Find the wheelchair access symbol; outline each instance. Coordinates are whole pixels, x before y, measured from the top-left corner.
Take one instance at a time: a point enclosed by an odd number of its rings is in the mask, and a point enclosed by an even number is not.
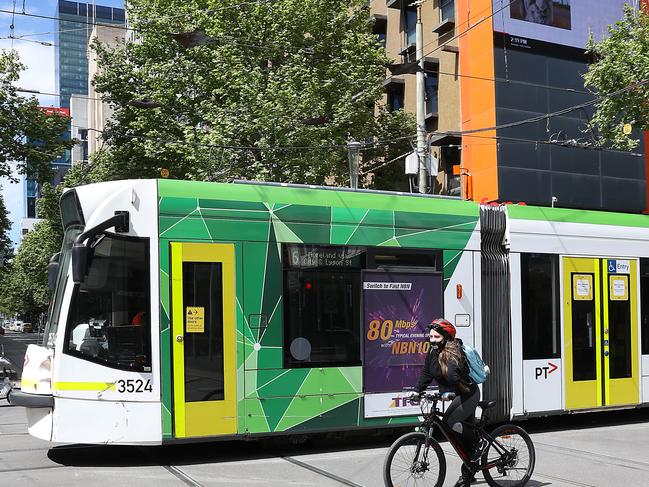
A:
[[[607,265],[609,274],[610,273],[615,273],[617,269],[617,264],[616,260],[607,260]]]

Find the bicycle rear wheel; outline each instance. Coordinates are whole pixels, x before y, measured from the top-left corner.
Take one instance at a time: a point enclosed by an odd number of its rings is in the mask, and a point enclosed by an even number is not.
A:
[[[481,465],[486,465],[492,462],[496,464],[491,468],[483,471],[487,483],[492,487],[523,487],[531,477],[535,463],[535,452],[531,437],[521,428],[514,425],[501,425],[490,434],[493,439],[488,446],[482,458]]]
[[[397,439],[390,448],[385,459],[383,468],[385,487],[406,487],[410,486],[441,487],[445,479],[446,467],[444,453],[438,442],[430,438],[428,450],[426,447],[426,434],[419,432],[412,432],[404,435]]]

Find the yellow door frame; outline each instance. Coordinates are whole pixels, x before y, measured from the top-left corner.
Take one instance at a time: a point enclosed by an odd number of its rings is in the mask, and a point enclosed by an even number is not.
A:
[[[638,260],[626,259],[617,259],[629,261],[630,266],[629,274],[608,273],[607,259],[602,259],[602,276],[604,276],[602,288],[603,294],[603,315],[606,321],[603,332],[604,348],[605,405],[626,405],[639,403],[639,383],[640,379],[639,366],[639,353],[638,332],[639,325],[637,304],[638,294],[637,284],[638,272]],[[608,341],[610,339],[608,322],[610,295],[610,281],[613,276],[619,277],[619,279],[626,283],[626,300],[630,306],[631,368],[631,377],[614,379],[610,377],[610,359]]]
[[[568,410],[610,406],[638,404],[639,400],[639,390],[640,372],[639,355],[638,278],[638,259],[615,259],[599,257],[564,257],[562,259],[563,297],[564,309],[563,313],[565,370],[565,406]],[[572,301],[577,289],[573,280],[574,274],[586,280],[586,275],[593,275],[592,296],[582,296],[586,301],[591,297],[594,304],[595,324],[595,350],[596,376],[595,380],[587,380],[573,381],[574,366],[572,326]],[[609,313],[610,279],[612,275],[620,276],[627,284],[628,299],[630,308],[631,330],[631,359],[632,373],[630,378],[612,379],[610,375],[609,337],[608,317]],[[608,260],[629,260],[630,267],[629,274],[608,273]]]
[[[601,322],[600,283],[599,258],[563,257],[563,272],[564,328],[565,386],[565,406],[567,410],[592,408],[602,406],[602,377]],[[573,380],[574,363],[573,358],[572,313],[573,294],[577,293],[573,277],[575,275],[592,275],[592,280],[590,292],[590,297],[584,294],[583,299],[594,301],[595,329],[595,351],[596,375],[594,380]]]
[[[173,357],[174,417],[175,437],[179,438],[233,434],[237,432],[236,394],[235,270],[235,244],[195,243],[171,242],[172,321],[173,343],[172,349]],[[185,402],[185,368],[184,359],[185,311],[183,301],[183,262],[198,262],[221,263],[222,267],[224,390],[224,399],[216,401]]]

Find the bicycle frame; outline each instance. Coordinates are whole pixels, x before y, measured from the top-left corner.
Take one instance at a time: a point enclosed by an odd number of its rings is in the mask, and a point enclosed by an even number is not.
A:
[[[472,467],[470,458],[460,440],[450,427],[444,420],[444,414],[437,407],[438,400],[434,399],[431,404],[431,409],[428,415],[425,414],[422,406],[422,413],[424,413],[424,427],[427,428],[425,457],[427,457],[429,442],[432,437],[436,425],[439,428],[444,436],[456,452],[464,464],[468,467]],[[499,458],[488,463],[479,466],[478,470],[487,470],[502,465],[504,456],[508,453],[506,449],[495,440],[482,426],[482,418],[477,424],[473,424],[466,422],[461,423],[476,430],[479,436],[494,446],[496,450],[499,454]],[[419,451],[417,451],[415,458],[419,457]]]

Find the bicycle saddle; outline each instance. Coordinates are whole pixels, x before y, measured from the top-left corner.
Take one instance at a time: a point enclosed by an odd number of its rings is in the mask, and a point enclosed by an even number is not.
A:
[[[489,401],[487,400],[477,402],[479,403],[476,405],[484,410],[494,407],[496,405],[496,401],[494,400]]]

